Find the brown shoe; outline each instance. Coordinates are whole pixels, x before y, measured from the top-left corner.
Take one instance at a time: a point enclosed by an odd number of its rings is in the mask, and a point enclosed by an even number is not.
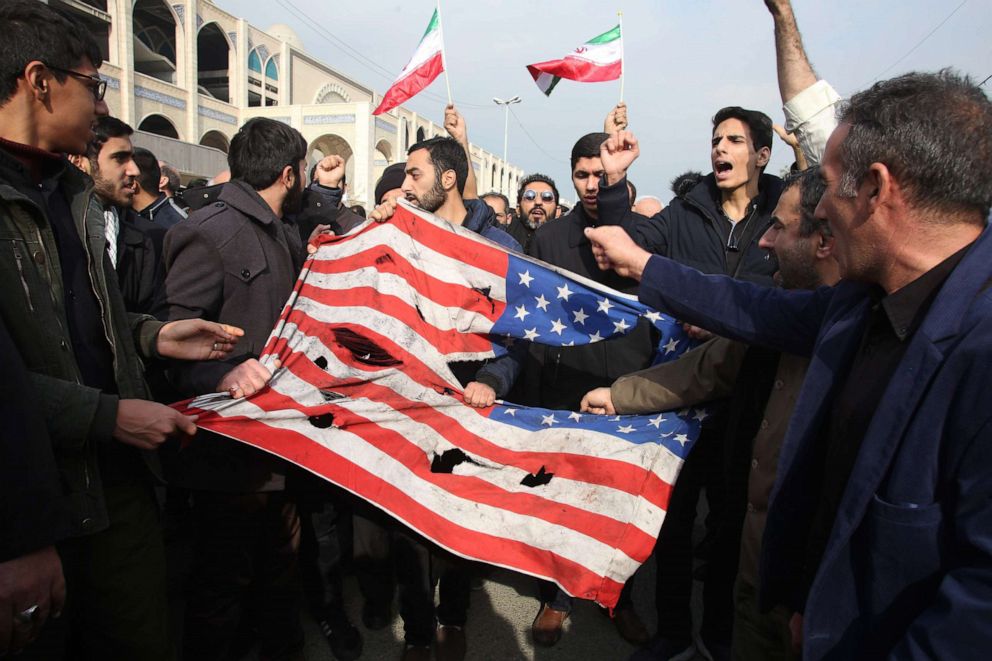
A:
[[[436,638],[435,657],[437,661],[464,661],[466,656],[467,648],[466,636],[463,627],[451,625],[439,625],[436,632]]]
[[[613,621],[617,631],[622,638],[628,642],[639,647],[646,645],[650,638],[650,634],[634,609],[632,607],[614,611]]]
[[[406,644],[401,657],[401,661],[431,661],[431,648],[428,646],[419,646]]]
[[[547,647],[554,646],[561,638],[564,622],[570,617],[568,612],[556,610],[547,604],[542,604],[541,608],[532,625],[532,637],[535,644]]]

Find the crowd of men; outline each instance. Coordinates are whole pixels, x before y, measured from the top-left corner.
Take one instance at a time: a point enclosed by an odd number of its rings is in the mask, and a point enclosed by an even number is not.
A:
[[[468,405],[484,408],[503,398],[526,405],[607,415],[657,412],[715,403],[676,483],[655,549],[657,622],[647,625],[633,607],[631,577],[611,615],[619,636],[639,647],[631,661],[690,659],[974,658],[992,641],[992,413],[982,404],[992,381],[992,239],[986,236],[992,196],[992,103],[975,83],[948,70],[884,80],[844,102],[809,64],[789,0],[764,0],[773,20],[784,128],[761,112],[734,106],[714,110],[710,140],[711,173],[688,172],[673,181],[671,202],[638,193],[626,175],[641,151],[622,103],[608,113],[603,129],[578,138],[569,157],[577,204],[564,207],[555,180],[537,172],[522,179],[515,198],[476,191],[465,120],[452,105],[445,109],[446,136],[418,142],[378,180],[369,219],[385,223],[401,199],[502,245],[626,293],[681,320],[698,345],[675,361],[654,365],[658,332],[644,320],[623,337],[576,348],[519,343],[499,360],[453,364]],[[348,619],[341,585],[346,572],[358,577],[362,626],[375,631],[403,619],[402,660],[489,658],[485,650],[466,649],[471,591],[486,570],[443,551],[371,506],[265,453],[203,430],[165,403],[215,391],[245,398],[265,388],[273,373],[257,359],[314,241],[322,233],[344,234],[365,222],[365,208],[346,206],[345,161],[331,154],[307,169],[307,144],[298,130],[271,119],[251,119],[231,139],[228,171],[182,195],[178,171],[132,143],[132,127],[108,114],[99,48],[84,30],[41,2],[12,0],[0,6],[7,37],[0,53],[0,342],[6,377],[0,384],[0,654],[29,659],[238,659],[257,644],[259,659],[303,659],[302,611],[307,608],[339,661],[362,656],[362,631]],[[534,644],[554,646],[575,601],[553,583],[535,582]],[[192,551],[179,622],[171,621],[164,536],[188,533]],[[783,179],[766,172],[776,132],[795,153],[793,171]],[[694,624],[691,603],[695,556],[704,557],[702,621]],[[692,547],[697,505],[706,496],[705,542]]]

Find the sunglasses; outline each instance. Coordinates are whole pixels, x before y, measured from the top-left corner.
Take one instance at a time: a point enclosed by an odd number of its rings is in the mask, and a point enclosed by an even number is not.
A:
[[[46,64],[45,66],[52,71],[62,73],[82,81],[88,82],[90,88],[94,95],[96,101],[102,101],[105,95],[107,87],[107,82],[98,76],[93,76],[70,70],[52,66]]]
[[[538,196],[538,192],[529,188],[522,194],[522,199],[529,201],[534,201]],[[541,200],[545,202],[553,202],[555,198],[553,192],[549,191],[542,191],[540,194]]]

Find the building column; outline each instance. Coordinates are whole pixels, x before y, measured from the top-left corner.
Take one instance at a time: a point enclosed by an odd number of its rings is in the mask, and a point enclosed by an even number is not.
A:
[[[180,67],[177,84],[185,89],[187,93],[186,123],[184,140],[197,145],[199,139],[199,122],[198,107],[199,103],[197,43],[198,33],[197,17],[199,10],[199,0],[188,0],[184,18],[185,26],[185,66]]]
[[[132,4],[130,0],[115,0],[111,14],[113,23],[111,27],[111,40],[114,44],[111,48],[111,57],[116,52],[116,62],[111,61],[121,69],[120,90],[120,119],[136,129],[136,122],[134,98],[134,60],[133,45],[134,33]]]
[[[352,146],[354,163],[353,174],[354,182],[349,181],[349,201],[369,205],[374,186],[373,173],[374,134],[375,126],[371,112],[372,108],[368,102],[353,103],[355,118],[354,132],[355,138]]]

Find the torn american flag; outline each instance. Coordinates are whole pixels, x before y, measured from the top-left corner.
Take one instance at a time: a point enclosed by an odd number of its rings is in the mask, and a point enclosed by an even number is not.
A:
[[[389,223],[368,223],[347,236],[326,238],[306,265],[260,359],[265,364],[282,361],[268,387],[248,399],[232,400],[225,394],[203,396],[187,403],[187,413],[200,415],[197,425],[278,455],[354,493],[453,553],[554,581],[571,595],[614,606],[624,583],[650,555],[665,514],[671,489],[706,413],[697,409],[646,416],[600,416],[498,403],[483,410],[463,404],[462,387],[449,368],[451,361],[483,360],[504,354],[514,340],[563,345],[591,343],[628,332],[643,315],[663,333],[661,354],[670,360],[684,351],[688,342],[676,322],[641,305],[633,298],[503,248],[475,234],[402,203]]]

